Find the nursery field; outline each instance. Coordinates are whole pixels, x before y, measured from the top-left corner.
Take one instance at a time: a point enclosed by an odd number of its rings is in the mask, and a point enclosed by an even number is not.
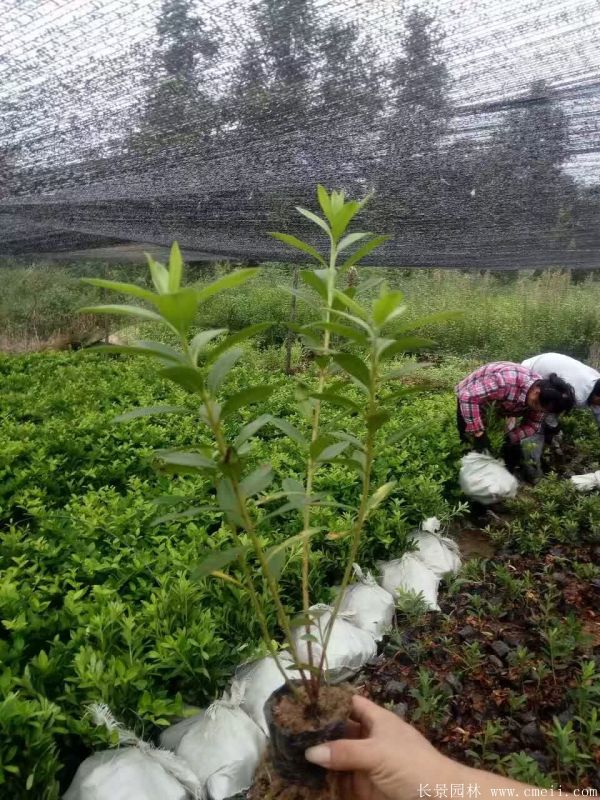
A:
[[[198,434],[193,416],[112,424],[115,414],[139,404],[170,403],[179,392],[148,375],[145,365],[125,357],[80,353],[4,358],[0,363],[2,398],[0,513],[2,528],[1,555],[2,769],[5,797],[57,798],[85,754],[104,739],[84,713],[88,703],[104,701],[124,720],[150,738],[187,706],[200,706],[215,697],[239,662],[256,653],[260,632],[244,598],[232,584],[194,579],[194,565],[202,551],[219,545],[224,535],[220,515],[208,512],[195,519],[152,524],[163,512],[156,500],[173,491],[172,479],[157,474],[150,464],[153,450],[166,444],[189,445]],[[458,756],[534,780],[541,772],[566,784],[596,777],[600,729],[596,716],[600,690],[599,639],[589,642],[582,626],[594,621],[593,592],[597,597],[599,574],[600,498],[577,496],[566,482],[552,478],[518,500],[505,520],[493,520],[493,535],[503,554],[501,560],[472,561],[444,596],[443,615],[419,615],[413,606],[403,610],[386,652],[403,651],[402,661],[392,654],[396,684],[381,687],[387,667],[379,663],[368,690],[387,702],[409,700],[409,715]],[[453,425],[454,399],[448,387],[464,367],[456,360],[434,371],[439,387],[399,406],[389,427],[399,433],[398,441],[377,454],[377,479],[399,481],[388,503],[373,513],[359,558],[365,566],[405,550],[411,530],[426,516],[435,514],[455,530],[488,523],[464,519],[456,477],[461,450]],[[329,600],[327,589],[340,578],[337,567],[344,544],[324,536],[315,542],[311,576],[318,600]],[[512,642],[510,659],[489,669],[489,632],[501,639],[525,604],[530,608],[532,633]],[[468,725],[455,717],[456,700],[448,692],[448,671],[460,682],[479,680],[487,698]],[[294,476],[300,455],[275,433],[265,433],[254,444],[257,464],[267,445],[278,476]],[[503,726],[503,718],[530,712],[543,703],[542,729],[535,732],[535,750],[543,759],[518,754],[528,748]],[[585,416],[570,421],[587,469],[600,468],[598,436]],[[350,501],[358,489],[356,479],[344,466],[331,466],[321,491],[333,487]],[[280,382],[276,372],[260,368],[261,352],[248,349],[244,378],[251,371],[255,382]],[[281,382],[268,403],[271,412],[290,417],[291,390]],[[207,487],[197,478],[181,477],[174,492],[202,496]],[[298,605],[295,563],[283,574],[287,603]],[[321,511],[325,528],[335,532],[344,522],[334,512]],[[458,621],[475,629],[472,635],[453,641]],[[553,715],[572,709],[568,720],[553,723]],[[399,690],[398,673],[402,667],[410,676]],[[292,523],[283,517],[279,528],[283,537]]]
[[[192,475],[175,478],[156,468],[153,453],[160,448],[195,448],[204,436],[191,395],[156,376],[145,360],[80,351],[0,356],[0,794],[7,797],[57,800],[86,754],[109,743],[109,735],[93,726],[86,711],[90,703],[105,702],[119,718],[151,741],[165,726],[218,697],[238,663],[263,652],[258,623],[243,591],[233,582],[199,577],[195,567],[208,551],[220,549],[229,538],[222,513],[201,507],[214,493],[207,479]],[[538,349],[558,349],[586,358],[600,338],[600,323],[594,305],[600,285],[590,278],[576,284],[569,275],[515,276],[514,283],[492,276],[405,274],[412,313],[468,307],[463,319],[426,332],[440,342],[423,370],[413,358],[401,362],[404,383],[414,392],[397,402],[374,460],[373,486],[396,481],[391,495],[367,519],[357,561],[366,568],[407,551],[414,530],[425,517],[436,515],[464,547],[467,565],[440,593],[441,612],[427,612],[410,596],[399,601],[396,625],[377,657],[355,680],[359,689],[414,722],[444,751],[461,760],[543,785],[584,787],[600,785],[600,620],[597,603],[600,580],[600,496],[578,494],[566,479],[570,473],[600,470],[600,437],[590,416],[575,412],[567,422],[565,460],[546,465],[555,472],[534,488],[526,489],[498,515],[469,508],[456,480],[463,450],[455,429],[454,382],[484,358],[521,358]],[[205,305],[205,327],[227,326],[234,331],[267,315],[280,323],[249,346],[228,377],[229,392],[249,385],[273,388],[267,403],[253,406],[252,417],[264,411],[303,429],[292,382],[281,372],[289,301],[269,296],[264,275],[259,286],[221,295]],[[324,505],[315,510],[310,569],[313,601],[330,602],[349,543],[337,534],[349,525],[344,510]],[[302,474],[303,449],[275,428],[263,427],[253,439],[248,459],[257,467],[269,459],[278,482]],[[360,479],[346,464],[333,462],[315,476],[315,491],[354,508],[360,493]],[[283,599],[290,611],[301,607],[299,554],[291,548],[281,579]],[[191,413],[114,422],[114,417],[132,408],[177,403]],[[298,533],[294,512],[281,514],[270,528],[269,546]],[[314,364],[295,343],[292,367],[307,385],[314,381]],[[177,516],[175,500],[191,498],[200,508],[193,517]],[[233,436],[251,418],[247,407],[226,425]],[[264,596],[270,623],[276,612]],[[354,421],[343,419],[349,435]],[[278,267],[282,282],[291,276]]]

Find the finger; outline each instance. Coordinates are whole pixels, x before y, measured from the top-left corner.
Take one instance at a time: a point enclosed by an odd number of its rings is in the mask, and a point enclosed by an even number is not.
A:
[[[366,698],[359,695],[354,695],[352,699],[352,719],[360,723],[363,730],[363,735],[370,733],[377,720],[386,712],[374,703]]]
[[[358,739],[345,739],[331,742],[307,749],[304,755],[308,761],[329,769],[343,771],[370,770],[375,766],[376,756],[372,744],[372,740]]]
[[[362,738],[362,727],[359,722],[349,719],[346,723],[345,727],[344,738],[349,739],[357,739]]]

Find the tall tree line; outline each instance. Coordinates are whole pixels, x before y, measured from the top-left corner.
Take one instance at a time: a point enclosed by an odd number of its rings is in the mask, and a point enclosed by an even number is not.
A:
[[[146,67],[145,94],[137,117],[124,137],[123,158],[129,159],[130,173],[176,166],[207,188],[205,208],[218,220],[221,209],[239,217],[239,226],[261,224],[256,209],[268,208],[273,225],[286,222],[282,214],[297,201],[310,202],[317,180],[359,194],[375,189],[376,199],[371,208],[378,227],[388,229],[410,252],[439,253],[441,262],[460,238],[466,254],[486,246],[492,251],[508,239],[530,249],[551,238],[563,247],[576,247],[598,204],[599,190],[578,187],[564,169],[569,153],[568,119],[546,85],[534,80],[527,96],[489,114],[489,135],[457,123],[443,30],[433,15],[417,8],[404,15],[398,4],[395,42],[387,39],[384,53],[368,31],[338,15],[325,16],[317,0],[254,0],[236,55],[197,0],[161,0],[152,57]],[[0,196],[13,178],[12,158],[0,152]],[[189,204],[190,220],[198,207],[196,199]],[[227,187],[230,196],[219,199],[220,186]],[[44,176],[43,184],[52,184],[52,176]]]

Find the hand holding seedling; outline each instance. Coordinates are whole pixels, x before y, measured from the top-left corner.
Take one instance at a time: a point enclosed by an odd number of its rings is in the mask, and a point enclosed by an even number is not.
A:
[[[333,770],[346,773],[343,794],[344,800],[415,800],[419,798],[440,797],[439,787],[446,787],[447,797],[452,797],[452,787],[458,787],[463,792],[453,796],[470,797],[485,800],[497,796],[498,792],[512,792],[513,797],[533,796],[530,786],[492,773],[463,765],[441,754],[415,728],[392,713],[378,706],[364,697],[354,696],[352,718],[348,732],[352,738],[330,742],[308,749],[305,754],[308,761]],[[576,796],[562,793],[562,799],[571,800]]]

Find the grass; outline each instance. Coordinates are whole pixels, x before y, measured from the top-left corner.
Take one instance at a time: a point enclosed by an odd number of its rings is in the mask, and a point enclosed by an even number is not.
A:
[[[600,281],[593,274],[584,276],[566,271],[485,273],[450,270],[411,270],[383,268],[365,270],[369,277],[385,279],[392,288],[401,289],[407,297],[410,316],[419,317],[439,311],[457,310],[462,312],[462,319],[441,325],[432,325],[425,331],[436,343],[436,351],[481,361],[498,359],[519,361],[538,352],[558,351],[597,363],[600,359]],[[87,303],[102,301],[99,291],[82,285],[79,278],[93,275],[145,283],[145,269],[139,267],[85,263],[77,265],[63,266],[43,264],[5,268],[0,306],[0,350],[15,351],[38,349],[42,346],[68,347],[70,341],[84,341],[104,333],[104,320],[76,317],[75,309]],[[291,299],[281,288],[291,284],[294,266],[268,263],[256,279],[239,290],[215,297],[205,305],[203,323],[208,327],[226,327],[233,331],[268,318],[277,323],[262,335],[260,343],[263,347],[278,347],[286,338]],[[208,268],[211,277],[229,269],[228,264],[195,268],[189,278],[202,283]],[[298,321],[303,322],[313,318],[310,303],[299,302]]]

